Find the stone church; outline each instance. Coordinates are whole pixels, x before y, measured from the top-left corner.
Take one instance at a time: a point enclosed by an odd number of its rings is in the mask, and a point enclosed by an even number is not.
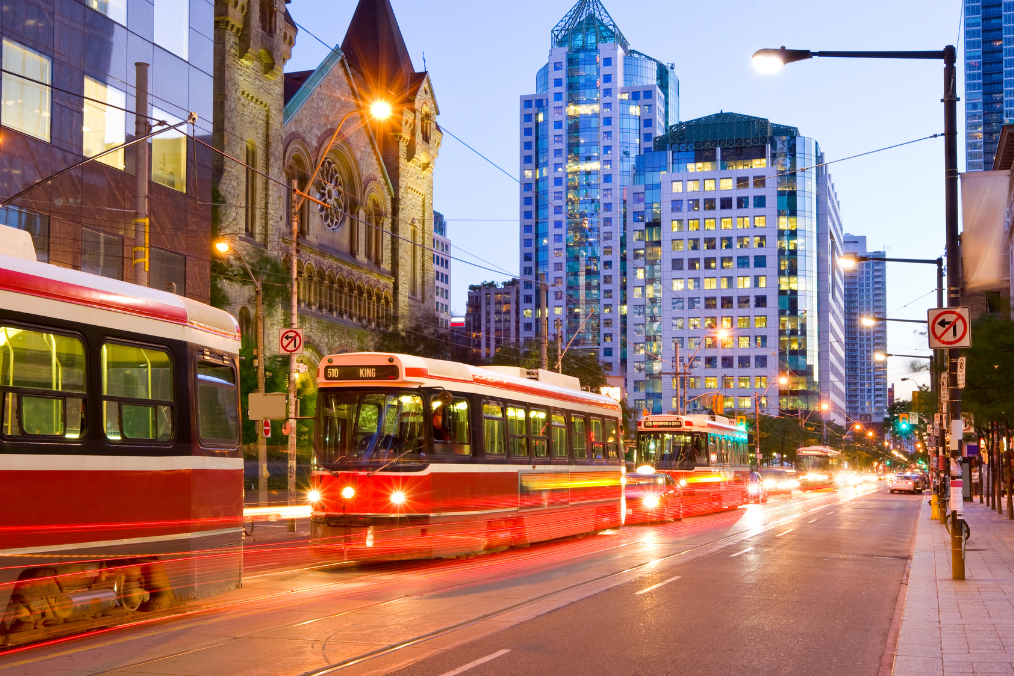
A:
[[[370,350],[381,329],[435,324],[433,255],[433,168],[442,136],[435,120],[438,109],[428,73],[415,71],[389,0],[360,0],[343,42],[312,71],[282,73],[299,31],[280,0],[216,0],[216,143],[229,155],[257,170],[221,157],[215,172],[218,234],[233,242],[253,268],[266,257],[280,262],[286,274],[265,275],[264,284],[288,285],[292,192],[282,187],[293,182],[314,200],[297,198],[299,224],[298,259],[299,323],[305,334],[304,362],[313,369],[321,356],[343,350]],[[254,288],[223,281],[228,310],[237,316],[245,335],[253,336]],[[289,326],[290,310],[288,305],[266,309],[265,338],[268,356],[277,353],[274,343],[279,328]],[[383,99],[392,105],[391,117],[377,122],[367,112],[371,103]]]

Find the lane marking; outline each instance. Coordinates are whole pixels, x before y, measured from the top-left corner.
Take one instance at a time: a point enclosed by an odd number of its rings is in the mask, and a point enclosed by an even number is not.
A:
[[[807,522],[808,524],[811,523],[815,522],[818,519],[813,519]]]
[[[664,581],[639,591],[635,592],[635,595],[640,595],[646,593],[676,580],[680,579],[681,576],[675,576]]]
[[[737,557],[748,552],[753,550],[755,548],[753,547],[749,547],[745,549],[736,553],[730,555],[730,559],[732,557]]]
[[[497,658],[505,654],[510,652],[510,649],[501,649],[501,650],[461,666],[455,669],[444,673],[440,676],[455,676],[468,670]]]
[[[775,535],[776,537],[780,537],[794,530],[793,528],[789,528],[789,529]]]

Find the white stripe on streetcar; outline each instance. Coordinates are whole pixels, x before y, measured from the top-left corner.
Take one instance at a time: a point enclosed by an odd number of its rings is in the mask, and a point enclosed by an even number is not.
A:
[[[453,670],[444,673],[440,676],[455,676],[468,670],[497,658],[511,651],[508,649],[501,649],[501,650],[461,666]]]
[[[782,532],[775,535],[776,537],[780,537],[790,532],[795,529],[790,528]]]
[[[676,580],[680,579],[680,576],[676,576],[636,592],[635,591],[635,595],[640,595],[646,593]]]
[[[816,521],[816,519],[814,519],[807,522],[808,523],[812,523]]]
[[[737,557],[748,552],[753,550],[755,548],[751,547],[749,547],[745,549],[736,553],[730,555],[730,559],[732,557]]]

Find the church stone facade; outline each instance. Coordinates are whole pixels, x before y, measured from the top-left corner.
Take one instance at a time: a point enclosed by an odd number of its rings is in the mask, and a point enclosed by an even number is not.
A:
[[[254,268],[261,257],[270,257],[289,269],[291,192],[274,181],[296,185],[314,199],[300,203],[298,254],[299,323],[305,334],[305,363],[312,367],[328,352],[371,350],[381,329],[435,326],[434,273],[431,251],[433,232],[433,169],[442,137],[435,120],[438,108],[428,73],[414,71],[389,0],[360,0],[341,48],[333,50],[314,71],[281,73],[295,43],[296,28],[280,0],[216,0],[216,141],[225,152],[276,179],[272,182],[225,157],[216,168],[216,196],[218,233],[232,241]],[[253,286],[225,283],[226,308],[237,316],[244,331],[253,336]],[[279,328],[290,325],[288,304],[266,310],[265,334],[269,357]],[[360,112],[380,97],[392,104],[393,114],[381,123]],[[273,7],[276,20],[273,33],[264,17]],[[337,135],[334,131],[349,112]],[[265,282],[286,283],[273,277]],[[308,182],[319,165],[315,181]]]

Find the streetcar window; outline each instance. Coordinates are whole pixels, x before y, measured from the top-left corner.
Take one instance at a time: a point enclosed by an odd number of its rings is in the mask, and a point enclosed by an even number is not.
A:
[[[200,361],[197,365],[197,411],[199,435],[202,441],[214,443],[229,443],[237,441],[239,430],[239,416],[237,406],[237,389],[235,372],[231,366]]]
[[[707,437],[703,435],[693,435],[694,453],[697,466],[709,466],[709,461],[708,446]]]
[[[469,405],[467,399],[461,398],[454,398],[449,405],[445,405],[439,400],[434,398],[431,404],[432,409],[431,418],[434,446],[435,452],[443,454],[464,455],[471,455],[469,428]]]
[[[522,407],[512,406],[507,407],[507,417],[509,437],[510,453],[511,457],[528,457],[528,437],[526,410]]]
[[[529,413],[532,438],[532,444],[535,457],[540,458],[545,458],[548,454],[547,442],[548,422],[547,411],[540,409],[532,409]]]
[[[604,456],[604,446],[603,423],[602,419],[598,418],[591,418],[591,437],[592,457],[596,460],[601,460]]]
[[[132,440],[170,441],[173,436],[173,417],[172,372],[170,354],[165,350],[134,345],[107,343],[102,346],[101,356],[102,372],[103,418],[106,437],[113,441]]]
[[[318,417],[315,433],[315,452],[323,465],[341,462],[393,463],[397,461],[417,461],[422,459],[424,450],[423,399],[415,394],[343,392],[321,392],[318,396]]]
[[[564,459],[568,457],[566,430],[566,420],[563,414],[554,413],[552,416],[552,434],[553,458],[562,458]]]
[[[575,459],[587,459],[587,447],[586,424],[583,416],[573,415],[571,417],[572,440],[574,456]]]
[[[85,410],[84,399],[86,376],[86,360],[83,342],[77,338],[10,327],[0,326],[0,391],[9,388],[22,388],[30,392],[4,391],[2,427],[3,434],[10,436],[28,435],[57,436],[67,439],[81,439],[85,430]]]
[[[606,455],[608,459],[614,460],[618,459],[619,455],[618,451],[619,445],[619,439],[617,422],[614,420],[605,420],[605,427]]]
[[[486,401],[483,405],[483,429],[486,455],[505,455],[505,450],[503,407],[498,403]]]

